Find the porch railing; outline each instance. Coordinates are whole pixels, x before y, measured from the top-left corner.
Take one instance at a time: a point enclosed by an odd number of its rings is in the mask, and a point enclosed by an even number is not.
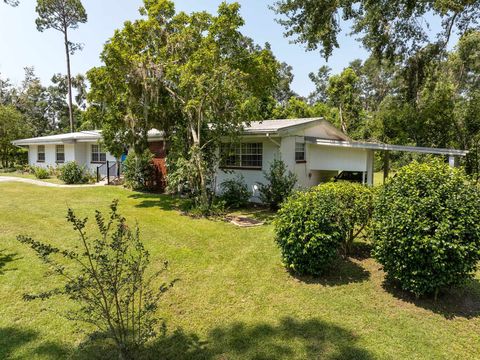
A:
[[[96,171],[97,183],[106,179],[108,185],[116,181],[120,180],[122,173],[122,166],[120,162],[114,161],[107,161],[101,165],[97,167]]]

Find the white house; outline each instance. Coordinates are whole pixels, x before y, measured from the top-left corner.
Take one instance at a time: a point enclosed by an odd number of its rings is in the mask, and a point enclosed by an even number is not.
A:
[[[343,171],[361,172],[365,183],[373,184],[373,173],[374,151],[404,151],[435,154],[449,156],[452,167],[455,163],[455,159],[466,155],[467,151],[451,149],[428,148],[371,143],[353,141],[323,118],[309,118],[307,119],[293,119],[269,120],[254,122],[245,127],[240,143],[228,146],[228,153],[217,171],[215,182],[218,192],[221,182],[241,174],[252,192],[253,199],[258,196],[258,183],[265,182],[264,173],[275,158],[280,159],[287,165],[288,169],[298,175],[298,187],[311,187],[329,179]],[[16,146],[29,147],[29,164],[39,166],[55,166],[64,162],[73,161],[86,166],[93,171],[107,161],[115,161],[114,157],[103,149],[100,143],[101,131],[84,131],[75,133],[42,137],[13,141]],[[150,148],[158,158],[166,157],[163,151],[163,138],[161,132],[152,129],[149,133]],[[220,151],[227,151],[226,145]]]
[[[103,175],[106,173],[105,163],[110,162],[114,163],[116,159],[113,155],[108,152],[101,143],[102,138],[101,131],[93,130],[95,131],[83,131],[71,133],[17,140],[13,142],[14,145],[27,148],[28,150],[28,161],[29,165],[41,167],[56,167],[68,162],[74,161],[90,170],[94,175],[100,168]],[[157,130],[151,130],[148,134],[152,151],[156,154],[159,143],[163,149],[163,135]]]

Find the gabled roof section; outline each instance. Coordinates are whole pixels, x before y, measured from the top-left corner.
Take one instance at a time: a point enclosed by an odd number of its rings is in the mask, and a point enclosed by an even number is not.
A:
[[[279,136],[286,135],[291,132],[298,131],[305,129],[316,127],[318,128],[318,133],[322,133],[326,139],[339,140],[349,140],[348,136],[347,136],[327,121],[320,117],[316,118],[285,119],[282,119],[255,121],[251,122],[249,126],[245,126],[243,133],[246,135],[277,135]]]

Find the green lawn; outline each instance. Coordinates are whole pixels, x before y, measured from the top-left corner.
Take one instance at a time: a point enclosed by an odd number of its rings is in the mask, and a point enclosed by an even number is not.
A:
[[[159,268],[164,258],[170,261],[169,280],[179,279],[163,299],[159,313],[166,321],[167,334],[149,345],[144,357],[154,359],[478,359],[480,346],[480,285],[477,279],[461,290],[443,296],[437,301],[419,301],[383,287],[383,275],[378,264],[367,256],[367,251],[360,252],[356,259],[342,263],[334,275],[320,279],[294,277],[282,268],[279,252],[274,242],[272,225],[242,229],[221,221],[197,220],[180,215],[173,207],[173,201],[166,196],[146,195],[112,187],[65,189],[46,188],[22,184],[7,183],[0,186],[0,359],[103,359],[115,357],[112,353],[88,343],[80,327],[63,318],[62,314],[73,305],[67,299],[59,299],[26,303],[22,299],[23,294],[55,286],[55,279],[29,249],[17,244],[15,237],[19,234],[31,235],[41,240],[68,247],[74,242],[75,235],[65,221],[66,207],[71,206],[81,215],[93,217],[93,209],[105,209],[113,198],[120,198],[120,210],[132,223],[138,220],[146,247],[152,253],[153,268]]]
[[[64,184],[64,182],[59,179],[55,177],[51,177],[47,179],[38,179],[32,174],[16,172],[12,172],[4,173],[0,172],[0,176],[18,177],[23,178],[37,180],[51,183],[60,184]]]

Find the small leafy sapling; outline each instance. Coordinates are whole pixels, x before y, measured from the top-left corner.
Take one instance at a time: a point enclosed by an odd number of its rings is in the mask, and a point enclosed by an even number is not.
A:
[[[149,339],[155,336],[155,329],[158,323],[156,312],[161,295],[171,287],[174,283],[163,283],[158,290],[153,290],[152,281],[167,269],[167,262],[164,263],[161,270],[151,276],[147,276],[147,268],[149,264],[149,254],[140,240],[140,234],[138,224],[132,229],[126,223],[126,219],[118,213],[118,201],[114,200],[110,206],[109,215],[107,219],[97,209],[95,218],[99,236],[94,238],[87,235],[86,228],[87,218],[82,219],[77,217],[72,209],[68,210],[67,220],[78,234],[79,245],[75,251],[60,249],[25,236],[17,236],[18,241],[30,246],[37,254],[39,258],[50,266],[56,275],[63,279],[62,286],[34,295],[24,295],[24,299],[28,301],[38,299],[44,300],[57,295],[65,295],[78,304],[77,310],[68,313],[67,318],[93,325],[96,329],[95,335],[114,340],[120,359],[131,359],[137,350]]]
[[[276,159],[271,163],[269,170],[264,172],[264,176],[267,181],[267,184],[258,183],[261,203],[269,206],[274,211],[278,210],[283,201],[284,201],[293,193],[297,180],[297,175],[288,170],[288,169],[285,163],[282,160]]]

